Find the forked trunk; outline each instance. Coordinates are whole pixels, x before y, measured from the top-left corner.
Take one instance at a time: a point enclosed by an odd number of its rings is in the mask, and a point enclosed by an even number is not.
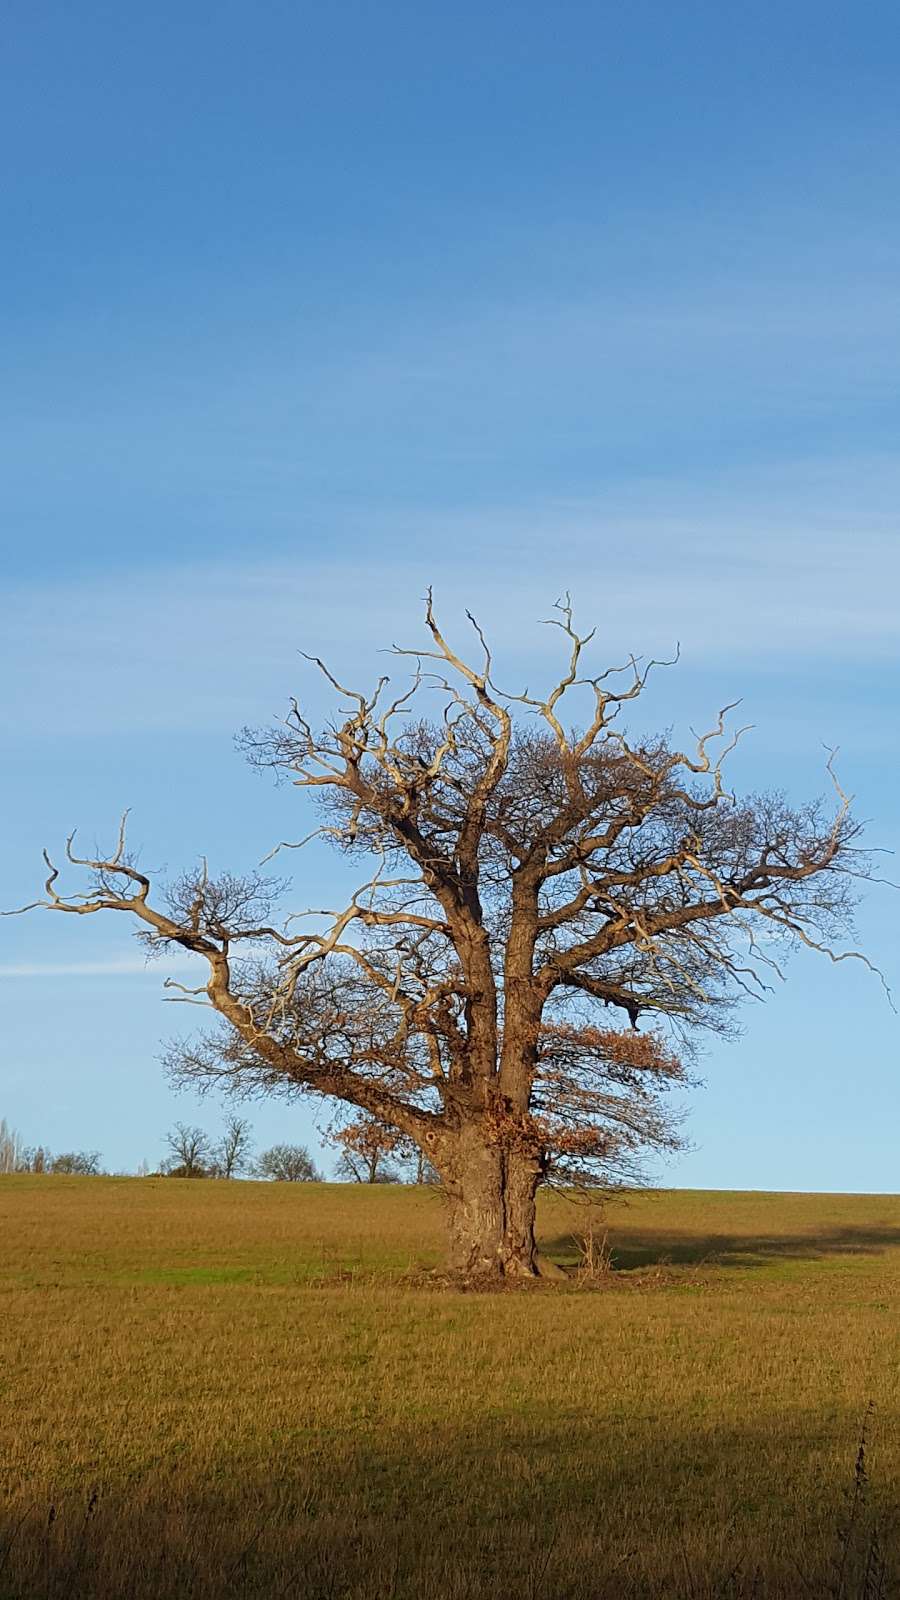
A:
[[[539,1159],[482,1142],[470,1133],[464,1133],[445,1160],[441,1171],[448,1203],[449,1266],[455,1276],[466,1282],[489,1284],[507,1278],[532,1278],[540,1276],[563,1276],[560,1270],[539,1256],[535,1240],[536,1194],[542,1176]]]

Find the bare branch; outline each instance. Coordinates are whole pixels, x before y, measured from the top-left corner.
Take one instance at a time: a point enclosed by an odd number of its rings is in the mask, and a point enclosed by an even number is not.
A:
[[[338,698],[336,718],[317,732],[296,700],[273,730],[242,736],[249,758],[307,791],[321,810],[317,827],[274,846],[264,860],[322,837],[347,855],[368,858],[365,880],[338,909],[276,911],[286,887],[258,875],[214,874],[205,861],[159,891],[128,852],[125,813],[109,857],[76,854],[74,833],[66,841],[66,863],[87,877],[68,894],[48,853],[43,897],[7,915],[38,908],[77,915],[126,910],[151,952],[177,946],[205,958],[207,984],[164,983],[169,1001],[210,1007],[222,1021],[219,1035],[178,1045],[169,1059],[179,1079],[236,1093],[312,1094],[351,1107],[417,1142],[446,1186],[454,1258],[466,1273],[534,1271],[533,1192],[554,1173],[605,1181],[637,1171],[641,1149],[671,1150],[678,1136],[659,1096],[685,1076],[682,1061],[700,1027],[725,1034],[735,1002],[763,997],[782,972],[782,948],[807,947],[837,962],[860,960],[888,987],[882,972],[849,939],[858,883],[876,881],[830,750],[826,767],[836,804],[793,807],[778,794],[737,798],[725,785],[726,761],[748,728],[730,729],[731,703],[682,751],[662,735],[637,737],[624,726],[623,708],[640,698],[658,661],[639,657],[595,672],[588,661],[594,631],[579,633],[568,593],[548,620],[564,644],[564,660],[547,690],[511,695],[497,687],[488,635],[469,611],[475,662],[449,644],[428,591],[425,648],[392,650],[412,668],[397,686],[382,674],[371,693],[350,689],[318,656],[308,656]],[[473,1216],[504,1218],[492,1240],[466,1237]],[[622,1019],[618,1029],[596,1027],[601,1008]],[[587,707],[585,723],[574,726],[568,707]]]

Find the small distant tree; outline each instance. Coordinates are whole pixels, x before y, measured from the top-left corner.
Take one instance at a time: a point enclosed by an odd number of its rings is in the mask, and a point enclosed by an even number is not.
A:
[[[411,1164],[408,1170],[410,1174],[407,1180],[411,1183],[417,1185],[439,1186],[441,1181],[439,1174],[420,1147],[413,1145],[411,1151],[409,1159]]]
[[[287,1182],[317,1182],[322,1180],[307,1149],[302,1146],[287,1144],[277,1144],[261,1154],[255,1167],[255,1175],[264,1179]]]
[[[239,1173],[247,1170],[251,1163],[252,1141],[252,1131],[248,1120],[233,1115],[226,1126],[225,1130],[213,1147],[211,1153],[212,1175],[231,1180]]]
[[[90,1176],[99,1174],[101,1169],[101,1160],[100,1153],[96,1151],[81,1151],[79,1152],[64,1152],[52,1159],[49,1170],[55,1174]]]
[[[19,1135],[9,1125],[5,1119],[0,1119],[0,1174],[11,1174],[21,1169],[20,1164],[23,1153],[23,1149]]]
[[[170,1177],[201,1178],[210,1176],[213,1158],[209,1138],[203,1130],[195,1126],[189,1126],[179,1122],[166,1135],[166,1142],[171,1152],[171,1156],[163,1162],[161,1170]]]
[[[19,1153],[15,1171],[26,1173],[42,1174],[50,1170],[52,1158],[49,1150],[40,1145],[36,1147],[21,1147]]]
[[[422,1149],[410,1138],[373,1116],[364,1115],[327,1135],[330,1142],[339,1150],[335,1173],[342,1180],[363,1183],[407,1182],[411,1184],[440,1184],[440,1177]]]
[[[363,1115],[330,1134],[330,1141],[339,1151],[337,1166],[338,1175],[352,1182],[375,1184],[400,1181],[400,1173],[392,1158],[403,1160],[410,1154],[410,1142],[398,1131],[374,1116]]]

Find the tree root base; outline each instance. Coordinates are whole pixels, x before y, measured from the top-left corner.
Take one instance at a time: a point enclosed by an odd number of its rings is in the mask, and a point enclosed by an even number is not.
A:
[[[530,1289],[547,1288],[555,1284],[572,1283],[572,1274],[545,1257],[537,1255],[532,1271],[513,1268],[504,1270],[494,1269],[482,1272],[451,1269],[444,1274],[435,1275],[448,1286],[466,1292],[496,1293]]]

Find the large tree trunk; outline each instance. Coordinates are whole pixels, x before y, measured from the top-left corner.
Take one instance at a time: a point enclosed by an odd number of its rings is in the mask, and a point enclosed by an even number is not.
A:
[[[462,1280],[471,1281],[498,1279],[503,1275],[504,1201],[504,1178],[502,1154],[498,1149],[482,1142],[468,1130],[464,1130],[439,1165],[447,1201],[449,1264],[451,1272]]]
[[[536,1195],[542,1175],[539,1159],[483,1142],[473,1130],[464,1130],[439,1166],[448,1203],[449,1263],[452,1273],[463,1281],[487,1284],[505,1279],[566,1275],[538,1254],[535,1239]]]

